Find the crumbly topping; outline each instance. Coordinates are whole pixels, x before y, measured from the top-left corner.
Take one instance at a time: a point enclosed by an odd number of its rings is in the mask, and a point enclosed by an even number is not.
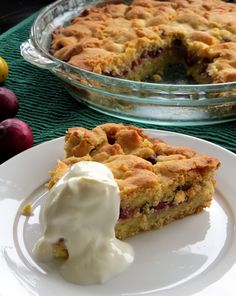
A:
[[[213,82],[225,82],[236,81],[236,4],[218,0],[174,0],[166,1],[144,0],[135,0],[129,5],[118,2],[100,4],[95,7],[88,7],[81,15],[74,18],[69,26],[57,28],[54,32],[51,47],[51,51],[55,57],[84,69],[113,76],[124,76],[127,66],[131,68],[145,55],[153,57],[157,48],[161,50],[171,47],[176,40],[180,40],[189,53],[188,64],[207,63],[206,72]]]
[[[202,182],[204,179],[211,180],[220,163],[218,160],[205,154],[199,154],[192,149],[187,147],[169,145],[160,139],[154,139],[145,134],[142,129],[132,126],[128,126],[110,123],[98,126],[92,130],[76,127],[68,129],[65,139],[65,150],[66,156],[64,160],[58,161],[57,167],[50,173],[51,177],[48,187],[51,188],[68,169],[73,164],[82,160],[90,160],[102,162],[110,168],[119,187],[121,194],[121,205],[127,207],[130,203],[133,206],[138,206],[144,202],[134,196],[142,196],[142,192],[149,191],[150,196],[153,196],[153,202],[160,198],[157,194],[163,195],[163,192],[175,191],[178,186],[182,191],[190,190],[187,185],[193,182]],[[176,201],[180,202],[182,197],[177,195]]]

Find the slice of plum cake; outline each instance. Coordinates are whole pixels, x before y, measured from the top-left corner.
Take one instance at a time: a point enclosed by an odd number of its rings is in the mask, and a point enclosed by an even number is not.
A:
[[[91,130],[80,127],[69,128],[65,136],[65,158],[58,161],[56,168],[50,173],[51,179],[47,185],[49,189],[59,180],[72,164],[85,160],[98,161],[109,167],[112,172],[120,190],[120,215],[115,230],[117,238],[124,239],[143,231],[160,228],[166,224],[189,215],[195,214],[210,206],[213,196],[215,185],[215,173],[220,164],[219,160],[206,154],[200,154],[188,147],[172,146],[159,139],[149,137],[144,130],[136,127],[109,123],[98,126]],[[65,257],[67,253],[62,239],[54,245],[54,257]]]

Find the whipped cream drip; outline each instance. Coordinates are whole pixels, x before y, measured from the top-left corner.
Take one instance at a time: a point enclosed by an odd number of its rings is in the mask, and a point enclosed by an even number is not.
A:
[[[61,275],[68,281],[78,284],[85,284],[83,285],[103,283],[123,271],[133,262],[134,256],[132,247],[126,243],[116,239],[114,229],[119,216],[120,202],[119,189],[110,170],[104,165],[100,163],[91,161],[82,161],[73,165],[70,169],[55,185],[50,191],[43,210],[44,234],[35,245],[33,251],[36,257],[40,261],[48,261],[53,259],[52,250],[52,244],[63,238],[69,255],[61,266]]]

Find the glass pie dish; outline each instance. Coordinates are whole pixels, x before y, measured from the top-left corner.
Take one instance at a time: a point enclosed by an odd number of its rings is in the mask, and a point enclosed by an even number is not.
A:
[[[81,12],[88,6],[93,6],[100,2],[105,2],[100,0],[59,0],[45,8],[37,17],[32,27],[29,40],[21,44],[21,53],[25,60],[41,68],[47,69],[61,80],[63,85],[73,97],[91,108],[103,113],[120,118],[139,122],[162,125],[176,125],[174,126],[211,124],[229,121],[236,119],[236,82],[212,84],[195,84],[182,75],[177,72],[182,70],[178,66],[168,72],[163,83],[139,82],[106,76],[87,71],[57,59],[50,54],[49,49],[51,41],[51,33],[59,26],[63,26],[69,23],[70,20]],[[181,80],[176,79],[180,74]]]

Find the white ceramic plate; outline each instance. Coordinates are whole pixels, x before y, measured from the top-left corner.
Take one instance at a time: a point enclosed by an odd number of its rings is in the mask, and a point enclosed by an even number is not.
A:
[[[47,180],[48,173],[54,166],[57,160],[63,156],[63,137],[34,147],[16,156],[0,166],[0,227],[1,231],[0,244],[0,296],[22,296],[35,295],[45,296],[54,294],[58,296],[131,295],[185,296],[190,295],[209,296],[224,295],[231,296],[236,295],[236,221],[236,179],[235,175],[236,165],[236,155],[218,146],[199,139],[174,133],[148,130],[150,134],[161,138],[172,144],[190,146],[201,152],[206,152],[220,159],[222,164],[217,176],[217,185],[214,202],[210,208],[199,214],[176,221],[160,230],[141,234],[128,240],[132,245],[135,251],[135,261],[131,267],[123,273],[103,285],[85,286],[78,286],[65,282],[56,269],[52,264],[45,265],[35,262],[31,252],[33,245],[40,235],[39,212],[46,193],[44,185]],[[22,207],[26,202],[32,202],[34,215],[28,218],[19,214]]]

